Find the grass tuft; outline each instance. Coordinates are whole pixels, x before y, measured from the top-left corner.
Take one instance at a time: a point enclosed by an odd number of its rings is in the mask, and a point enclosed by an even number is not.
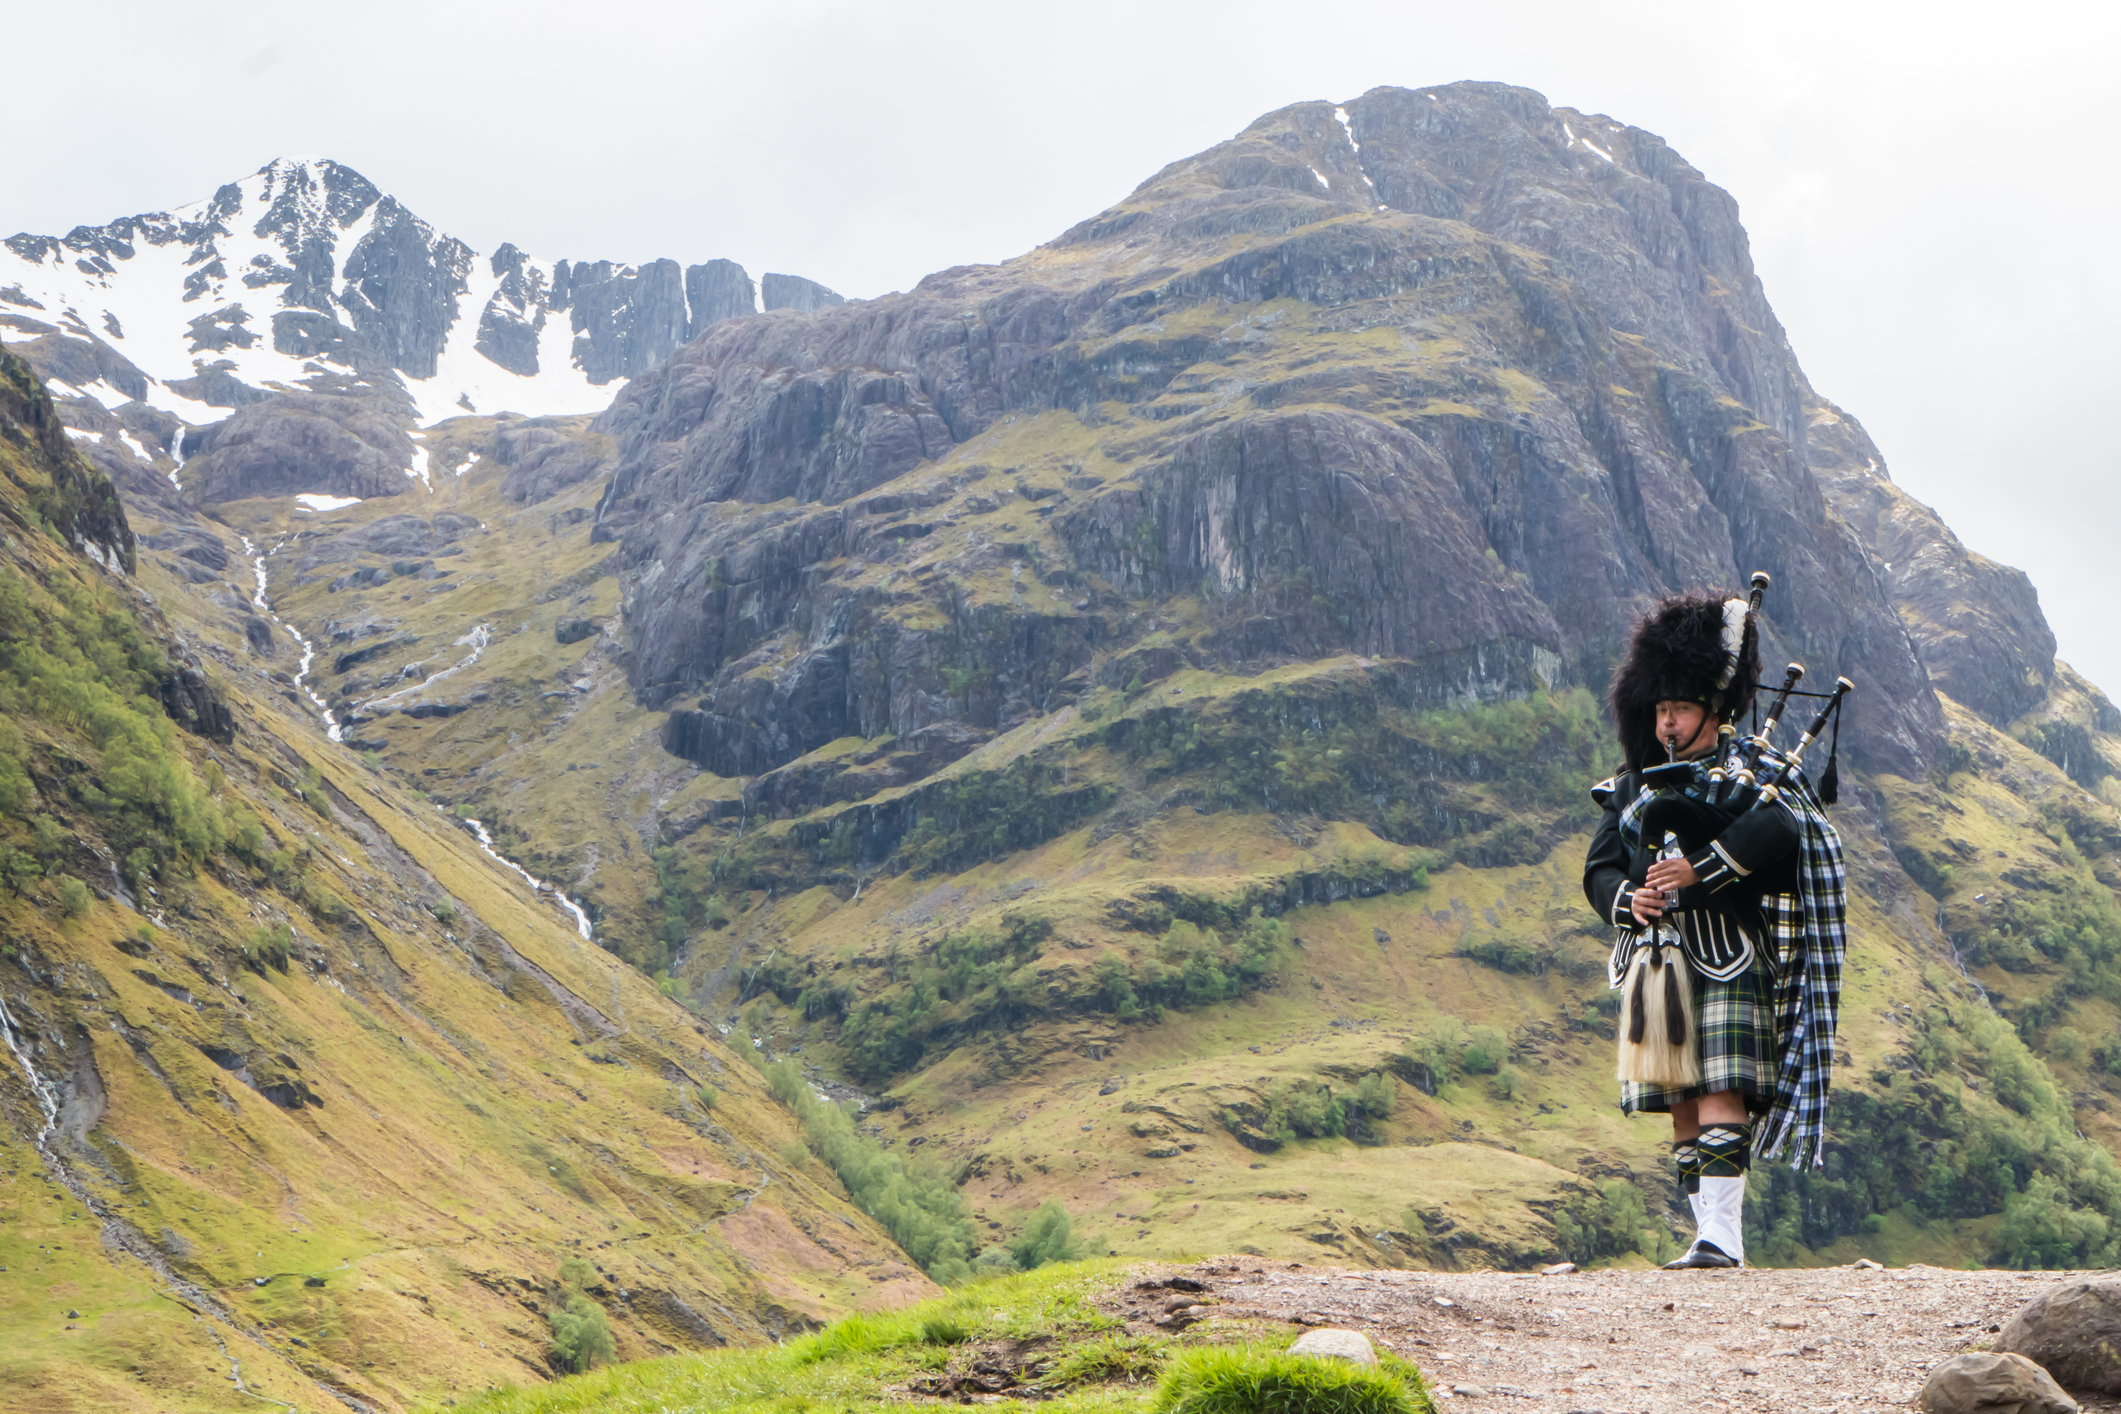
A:
[[[1410,1382],[1397,1369],[1412,1370],[1397,1361],[1398,1369],[1369,1368],[1338,1360],[1293,1355],[1282,1349],[1253,1345],[1190,1350],[1174,1357],[1159,1384],[1151,1407],[1153,1414],[1375,1414],[1431,1414],[1432,1408],[1417,1373]]]
[[[1041,1383],[1050,1388],[1125,1380],[1129,1384],[1156,1377],[1169,1359],[1169,1342],[1159,1339],[1109,1337],[1067,1349]]]

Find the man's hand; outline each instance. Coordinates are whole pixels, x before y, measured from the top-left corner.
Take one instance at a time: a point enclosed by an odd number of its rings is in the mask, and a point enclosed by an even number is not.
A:
[[[1646,872],[1646,888],[1661,892],[1675,890],[1699,883],[1698,875],[1692,865],[1683,858],[1655,861]]]
[[[1653,925],[1661,916],[1664,910],[1662,895],[1655,890],[1643,886],[1635,891],[1631,899],[1631,910],[1639,926],[1647,928]]]

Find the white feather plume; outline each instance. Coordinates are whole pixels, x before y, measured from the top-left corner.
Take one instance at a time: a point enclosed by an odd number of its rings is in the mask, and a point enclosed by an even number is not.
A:
[[[1718,679],[1716,686],[1721,691],[1729,688],[1736,677],[1743,640],[1749,604],[1744,598],[1729,598],[1723,605],[1722,647],[1726,658],[1726,664]]]

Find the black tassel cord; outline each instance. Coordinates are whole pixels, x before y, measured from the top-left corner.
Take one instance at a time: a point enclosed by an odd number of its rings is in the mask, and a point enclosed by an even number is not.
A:
[[[1667,1032],[1669,1043],[1674,1046],[1684,1045],[1687,1040],[1686,1018],[1683,1010],[1677,968],[1667,962],[1664,966],[1667,1015]]]
[[[1647,966],[1636,971],[1632,1000],[1628,1040],[1633,1044],[1642,1044],[1646,1028],[1646,1003],[1645,980]],[[1649,966],[1654,966],[1654,946],[1650,952]]]
[[[1818,785],[1818,793],[1822,804],[1831,807],[1838,802],[1838,733],[1841,716],[1841,705],[1836,703],[1831,728],[1829,760]]]
[[[1838,803],[1838,737],[1842,708],[1842,704],[1836,703],[1831,721],[1830,746],[1828,762],[1817,783],[1817,792],[1822,804],[1831,807]],[[1833,694],[1795,690],[1790,694],[1794,697],[1824,699]],[[1757,695],[1753,705],[1753,732],[1757,735],[1759,728]],[[1766,689],[1768,685],[1760,682],[1755,688]]]

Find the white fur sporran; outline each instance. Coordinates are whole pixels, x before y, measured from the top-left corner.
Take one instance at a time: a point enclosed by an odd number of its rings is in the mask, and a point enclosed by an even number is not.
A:
[[[1690,970],[1674,934],[1644,939],[1629,966],[1619,1023],[1617,1080],[1671,1088],[1699,1085],[1702,1076]]]

